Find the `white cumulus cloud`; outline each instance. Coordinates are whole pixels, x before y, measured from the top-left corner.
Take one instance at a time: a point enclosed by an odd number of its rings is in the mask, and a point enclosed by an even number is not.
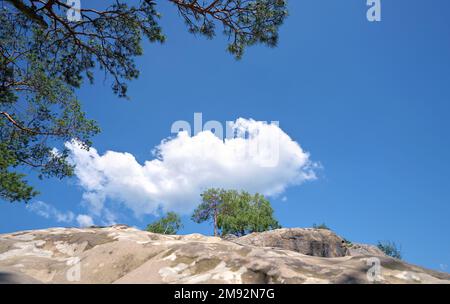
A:
[[[94,222],[91,216],[84,214],[79,214],[76,219],[79,226],[83,228],[83,227],[87,227],[95,225],[94,224]]]
[[[133,211],[136,216],[147,214],[157,214],[159,209],[176,211],[185,214],[191,212],[199,202],[201,192],[210,187],[219,187],[229,189],[240,189],[272,196],[282,193],[289,186],[317,178],[314,171],[317,165],[311,161],[309,155],[277,125],[239,118],[232,125],[232,129],[239,134],[245,131],[245,136],[222,140],[209,131],[203,131],[194,136],[190,136],[185,132],[180,132],[176,137],[163,140],[154,150],[154,157],[141,165],[131,153],[110,151],[100,154],[94,147],[88,150],[82,149],[78,143],[74,141],[65,144],[71,152],[71,160],[76,166],[75,173],[80,184],[84,191],[83,200],[88,204],[90,214],[100,216],[105,213],[112,215],[106,205],[107,201],[119,202]]]

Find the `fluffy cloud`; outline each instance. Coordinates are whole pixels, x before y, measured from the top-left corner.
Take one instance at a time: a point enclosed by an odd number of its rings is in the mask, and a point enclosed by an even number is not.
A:
[[[27,205],[27,209],[30,211],[35,213],[45,218],[55,220],[58,222],[63,223],[69,223],[73,221],[75,216],[73,212],[69,211],[65,212],[60,211],[54,207],[42,201],[37,201]]]
[[[93,226],[94,224],[92,217],[88,215],[83,214],[79,214],[76,219],[79,226],[82,227],[86,227]]]
[[[176,137],[163,140],[153,151],[154,158],[140,164],[131,153],[110,151],[100,155],[94,147],[88,150],[82,149],[78,143],[73,141],[65,144],[71,152],[71,160],[76,166],[75,173],[81,186],[84,190],[83,199],[88,205],[90,214],[100,216],[106,214],[113,217],[105,204],[107,200],[118,202],[133,211],[136,216],[147,214],[157,214],[159,209],[176,211],[185,214],[191,212],[199,202],[199,193],[210,187],[216,187],[240,189],[272,196],[282,193],[289,185],[296,185],[316,178],[314,171],[316,164],[310,161],[309,155],[281,129],[277,125],[239,118],[230,128],[237,134],[245,135],[224,140],[220,139],[209,131],[203,131],[194,136],[190,136],[185,132],[180,132]]]

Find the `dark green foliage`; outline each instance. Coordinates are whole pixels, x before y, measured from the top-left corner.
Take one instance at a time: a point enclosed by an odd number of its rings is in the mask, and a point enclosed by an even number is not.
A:
[[[6,200],[13,202],[21,200],[28,200],[32,198],[36,193],[23,179],[24,175],[14,172],[9,172],[7,168],[17,166],[18,162],[11,151],[8,150],[6,145],[0,142],[0,198]]]
[[[165,217],[163,217],[157,221],[154,222],[148,225],[146,230],[150,232],[162,234],[175,234],[183,227],[180,216],[179,215],[173,212],[168,212]]]
[[[388,241],[379,241],[377,245],[378,248],[382,251],[388,256],[399,259],[402,259],[402,256],[400,247],[394,242]]]
[[[331,230],[331,228],[330,228],[324,223],[317,225],[315,222],[313,225],[314,230],[315,229],[320,229]]]
[[[209,189],[202,194],[202,202],[194,212],[192,219],[198,223],[206,221],[212,221],[214,228],[214,235],[218,235],[220,230],[222,235],[233,234],[240,236],[250,233],[265,231],[281,227],[273,216],[273,210],[269,202],[263,195],[257,194],[252,195],[244,191],[240,192],[233,190],[213,189]]]
[[[272,47],[276,46],[278,41],[278,29],[282,24],[288,13],[286,7],[286,1],[282,0],[255,0],[251,1],[231,0],[215,0],[205,1],[203,5],[194,0],[187,1],[175,0],[169,0],[176,5],[182,17],[184,18],[190,32],[197,34],[201,34],[209,38],[215,37],[216,29],[216,25],[221,24],[223,28],[223,33],[228,36],[230,42],[227,50],[237,58],[241,58],[246,47],[259,43]]]
[[[102,70],[110,76],[112,89],[119,97],[127,97],[127,83],[138,77],[139,72],[134,59],[143,54],[142,43],[143,37],[152,42],[163,42],[165,38],[158,23],[160,16],[156,9],[156,3],[150,0],[132,1],[102,1],[101,8],[91,9],[89,1],[81,1],[81,22],[69,22],[66,16],[68,5],[62,0],[8,0],[0,2],[0,142],[1,146],[0,165],[0,198],[9,201],[28,201],[37,193],[27,183],[20,171],[30,168],[34,169],[40,177],[62,177],[73,175],[73,167],[68,161],[68,152],[63,143],[69,140],[77,140],[87,150],[91,144],[90,139],[100,131],[97,125],[86,117],[75,94],[75,90],[80,87],[86,78],[92,84],[96,69]],[[229,0],[214,0],[198,2],[193,0],[168,0],[175,5],[191,32],[213,37],[216,31],[216,25],[221,25],[230,42],[227,49],[239,59],[245,47],[258,43],[275,47],[278,37],[278,29],[287,15],[285,0],[255,0],[251,1]]]

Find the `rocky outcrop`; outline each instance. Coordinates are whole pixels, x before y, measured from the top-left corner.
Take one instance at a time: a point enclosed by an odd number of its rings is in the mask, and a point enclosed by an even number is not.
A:
[[[338,236],[332,231],[325,229],[301,228],[284,228],[258,233],[254,233],[235,239],[234,242],[244,245],[251,245],[261,247],[268,247],[285,249],[301,253],[306,255],[322,257],[342,257],[348,255],[347,248],[344,239]]]
[[[384,256],[373,257],[369,255],[343,256],[334,237],[326,232],[311,231],[312,249],[305,245],[305,237],[294,239],[288,237],[298,235],[299,231],[289,234],[285,229],[264,235],[263,239],[271,240],[271,247],[260,247],[268,244],[255,242],[255,235],[229,241],[214,237],[204,236],[199,234],[183,235],[161,235],[142,231],[121,225],[111,227],[78,229],[74,228],[55,228],[20,232],[0,235],[0,282],[47,283],[372,283],[374,266],[379,265],[377,278],[379,283],[450,283],[450,275],[407,264],[399,260]],[[275,243],[276,234],[284,237],[281,242]],[[323,242],[328,238],[333,241],[327,247]],[[301,252],[322,255],[318,256],[308,255]]]

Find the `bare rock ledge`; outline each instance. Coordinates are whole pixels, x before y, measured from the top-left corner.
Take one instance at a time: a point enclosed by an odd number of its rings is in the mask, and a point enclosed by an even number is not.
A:
[[[331,231],[320,229],[280,229],[272,231],[252,234],[239,238],[229,238],[225,239],[197,234],[185,235],[161,235],[138,230],[124,225],[116,225],[111,227],[75,228],[53,228],[40,230],[26,231],[0,235],[0,283],[370,283],[366,273],[372,266],[367,260],[376,256],[380,262],[380,283],[450,283],[450,274],[433,271],[409,264],[386,256],[374,246],[359,244],[349,245],[341,238]]]

